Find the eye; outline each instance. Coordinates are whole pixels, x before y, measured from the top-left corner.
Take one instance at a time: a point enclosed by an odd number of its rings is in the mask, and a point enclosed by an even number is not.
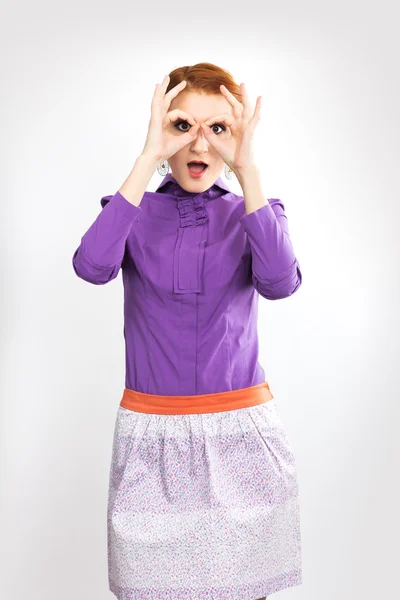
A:
[[[190,129],[190,125],[187,121],[181,120],[180,121],[174,124],[174,127],[178,129],[179,131],[186,132]],[[220,127],[223,132],[224,130],[225,132],[226,128],[223,124],[219,124],[215,123],[210,127]],[[184,129],[179,129],[180,125],[184,125],[183,124],[187,125],[188,127]],[[218,134],[222,132],[218,132],[214,131],[214,133]]]
[[[222,131],[225,131],[226,129],[226,127],[222,124],[213,123],[215,124],[211,125],[211,128],[216,127],[220,127]],[[222,133],[220,132],[215,132],[214,130],[214,133]]]
[[[174,124],[174,127],[178,129],[180,131],[185,132],[189,131],[189,130],[191,126],[187,121],[180,120],[180,121]],[[184,124],[188,126],[186,129],[179,129],[180,124],[181,125]]]

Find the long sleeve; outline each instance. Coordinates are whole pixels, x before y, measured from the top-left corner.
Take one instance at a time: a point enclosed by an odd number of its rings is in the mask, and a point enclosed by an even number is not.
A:
[[[296,258],[289,235],[288,222],[282,201],[278,199],[269,199],[269,203],[252,212],[241,217],[240,221],[248,235],[251,251],[251,264],[253,285],[260,295],[267,299],[272,300],[282,299],[291,295],[299,288],[302,282],[302,276],[299,263]]]
[[[142,211],[141,207],[135,206],[117,191],[114,196],[105,196],[100,199],[102,210],[88,230],[83,236],[80,244],[73,254],[72,262],[74,270],[78,277],[93,284],[100,285],[106,284],[117,276],[124,256],[126,241],[132,226]]]

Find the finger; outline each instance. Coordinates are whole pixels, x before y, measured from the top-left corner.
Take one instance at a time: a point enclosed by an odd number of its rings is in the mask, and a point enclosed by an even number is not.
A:
[[[201,124],[200,124],[205,136],[207,140],[217,151],[221,147],[218,139],[218,135],[213,132],[205,123]]]
[[[243,111],[243,106],[223,84],[221,84],[220,87],[221,92],[222,92],[228,101],[229,101],[233,108],[234,116],[237,117],[241,116]]]
[[[255,127],[260,119],[261,111],[261,101],[262,97],[260,96],[259,96],[256,101],[256,105],[253,116],[249,122],[249,126],[250,126],[253,131]]]
[[[166,109],[168,109],[172,101],[186,86],[187,81],[183,80],[166,93],[163,98],[163,102],[165,106]],[[168,82],[169,84],[169,79]]]
[[[241,90],[242,102],[244,109],[242,115],[242,116],[246,121],[250,118],[252,110],[247,92],[246,88],[244,83],[241,83],[240,86]]]
[[[187,81],[183,80],[167,92],[161,99],[162,106],[163,110],[167,111],[171,105],[172,100],[182,91],[185,86],[186,88],[186,82]],[[168,82],[169,84],[169,79]]]
[[[235,120],[234,116],[228,113],[221,113],[220,115],[216,115],[205,121],[205,124],[210,126],[218,122],[222,122],[226,124],[228,127],[232,126]]]
[[[169,83],[169,75],[166,75],[163,80],[161,84],[156,84],[151,105],[152,112],[155,112],[155,110],[160,108],[160,100],[161,96],[164,96],[165,90],[167,87]]]
[[[186,121],[193,126],[196,123],[194,119],[190,114],[183,111],[179,109],[174,109],[170,111],[165,115],[165,124],[173,123],[175,122],[180,118],[185,121]]]
[[[170,80],[169,75],[166,75],[162,81],[161,84],[156,83],[156,88],[154,94],[155,97],[159,98],[160,94],[164,95],[165,91],[168,86]]]
[[[169,92],[165,94],[165,92],[169,84],[170,80],[169,75],[166,75],[163,80],[161,84],[156,84],[156,88],[153,97],[152,105],[152,109],[159,109],[168,110],[169,107],[174,97],[178,95],[181,90],[186,86],[186,81],[184,80],[172,88]]]
[[[159,104],[159,85],[161,85],[157,83],[155,87],[155,88],[151,104],[152,113],[154,111]]]
[[[200,125],[200,123],[197,123],[197,124],[191,127],[189,131],[184,133],[180,138],[180,147],[182,147],[189,143],[193,141],[193,140],[197,135]]]

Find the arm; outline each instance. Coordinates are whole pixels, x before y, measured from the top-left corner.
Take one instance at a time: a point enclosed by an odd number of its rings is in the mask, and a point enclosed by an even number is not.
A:
[[[82,237],[80,244],[73,254],[72,261],[73,268],[77,276],[86,281],[96,285],[103,285],[116,278],[121,267],[125,251],[126,241],[142,210],[139,205],[156,165],[155,161],[146,157],[142,154],[138,157],[132,170],[125,182],[114,196],[105,196],[101,198],[102,210],[94,222]]]
[[[270,199],[268,204],[242,217],[240,221],[247,233],[251,249],[252,261],[252,277],[254,288],[265,298],[271,300],[281,299],[294,294],[302,284],[302,276],[299,264],[294,253],[288,230],[288,223],[283,204],[279,199]]]
[[[263,196],[258,173],[254,172],[238,176],[243,189],[246,209],[246,214],[239,219],[247,234],[251,250],[251,264],[253,285],[260,295],[269,300],[283,299],[294,294],[302,284],[302,274],[289,235],[288,222],[283,203],[278,199],[270,199],[267,203]]]
[[[74,253],[72,263],[76,275],[88,282],[98,285],[107,283],[116,277],[120,269],[125,250],[126,240],[132,227],[137,219],[142,209],[132,204],[117,191],[114,196],[106,196],[101,199],[102,211],[81,239],[81,243]]]

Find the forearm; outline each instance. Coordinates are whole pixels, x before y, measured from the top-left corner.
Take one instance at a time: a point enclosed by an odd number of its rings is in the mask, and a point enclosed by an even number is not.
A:
[[[253,284],[261,295],[271,300],[283,298],[292,295],[301,285],[302,275],[289,235],[288,222],[283,203],[278,199],[266,199],[263,192],[258,169],[252,168],[236,175],[242,187],[245,206],[245,214],[241,217],[240,221],[247,234],[251,250],[252,260],[252,272]]]
[[[267,204],[269,204],[264,195],[261,183],[260,173],[258,167],[254,165],[240,171],[235,171],[235,174],[241,186],[245,203],[246,213],[247,215]]]
[[[144,154],[141,154],[136,160],[133,168],[123,184],[119,189],[120,194],[130,202],[136,206],[139,206],[145,191],[157,165],[157,161],[151,157]]]
[[[120,269],[125,251],[126,241],[131,230],[140,215],[141,209],[140,204],[157,162],[142,154],[136,160],[133,168],[126,180],[114,196],[106,196],[101,199],[102,210],[85,234],[81,237],[81,243],[74,253],[73,258],[73,266],[77,275],[87,281],[98,285],[107,283],[116,277]]]

